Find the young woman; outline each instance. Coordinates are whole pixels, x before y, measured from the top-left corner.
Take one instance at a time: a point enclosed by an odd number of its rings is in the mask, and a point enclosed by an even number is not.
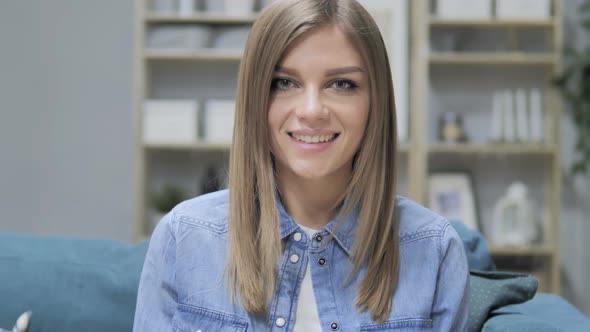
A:
[[[141,276],[134,331],[361,331],[464,331],[468,312],[468,269],[463,246],[457,234],[445,219],[407,199],[396,195],[396,120],[391,73],[385,47],[377,27],[368,13],[354,0],[280,0],[268,7],[253,25],[240,67],[234,132],[231,151],[229,190],[209,194],[181,203],[161,221],[154,232]]]

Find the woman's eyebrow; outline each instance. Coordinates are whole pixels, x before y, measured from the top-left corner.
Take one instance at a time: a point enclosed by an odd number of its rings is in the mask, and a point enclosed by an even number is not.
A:
[[[294,76],[298,76],[298,71],[293,69],[290,69],[285,67],[279,66],[277,65],[275,68],[275,72],[279,72],[288,74]]]
[[[326,70],[325,74],[328,76],[340,75],[345,74],[358,72],[362,73],[366,72],[363,69],[357,66],[351,66],[349,67],[345,67],[332,69]]]
[[[345,67],[329,69],[325,71],[325,75],[328,76],[332,76],[345,74],[358,72],[362,73],[366,72],[363,69],[357,66],[348,66],[350,67]],[[275,68],[275,72],[279,72],[288,74],[294,76],[298,76],[298,71],[296,70],[280,66],[276,66]]]

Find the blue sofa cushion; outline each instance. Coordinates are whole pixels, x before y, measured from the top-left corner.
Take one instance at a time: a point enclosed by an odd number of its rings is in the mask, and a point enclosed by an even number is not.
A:
[[[503,306],[510,304],[521,303],[532,298],[537,290],[538,284],[537,279],[527,274],[506,272],[490,271],[479,271],[471,270],[470,275],[470,311],[468,321],[468,328],[469,332],[481,331],[482,327],[489,316],[490,312]]]
[[[569,303],[560,296],[549,294],[539,293],[530,301],[519,304],[509,305],[498,309],[492,312],[490,317],[483,327],[483,332],[516,331],[563,332],[587,332],[590,327],[590,320]]]
[[[10,327],[22,312],[29,310],[33,311],[29,332],[48,331],[132,331],[138,284],[145,255],[147,251],[147,242],[135,245],[111,240],[63,237],[40,237],[0,233],[0,300],[4,303],[0,307],[0,327]]]
[[[465,250],[467,255],[469,268],[474,270],[485,271],[495,271],[496,268],[488,249],[487,243],[482,234],[465,226],[461,221],[449,221],[458,234],[463,242]]]

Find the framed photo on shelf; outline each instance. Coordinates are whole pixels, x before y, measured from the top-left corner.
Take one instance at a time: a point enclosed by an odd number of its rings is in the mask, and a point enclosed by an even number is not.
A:
[[[479,223],[471,177],[468,173],[454,172],[445,172],[443,173],[431,173],[428,180],[429,194],[428,204],[430,209],[438,213],[449,220],[455,220],[463,222],[469,228],[475,230],[480,231]]]

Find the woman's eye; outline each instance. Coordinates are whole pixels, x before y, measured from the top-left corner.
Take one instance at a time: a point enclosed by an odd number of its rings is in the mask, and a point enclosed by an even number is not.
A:
[[[280,91],[284,91],[294,87],[295,85],[291,80],[283,78],[276,78],[272,80],[271,85],[271,90],[273,91],[277,90]]]
[[[356,88],[357,86],[354,82],[347,80],[337,80],[332,83],[331,86],[338,90],[352,90]]]

